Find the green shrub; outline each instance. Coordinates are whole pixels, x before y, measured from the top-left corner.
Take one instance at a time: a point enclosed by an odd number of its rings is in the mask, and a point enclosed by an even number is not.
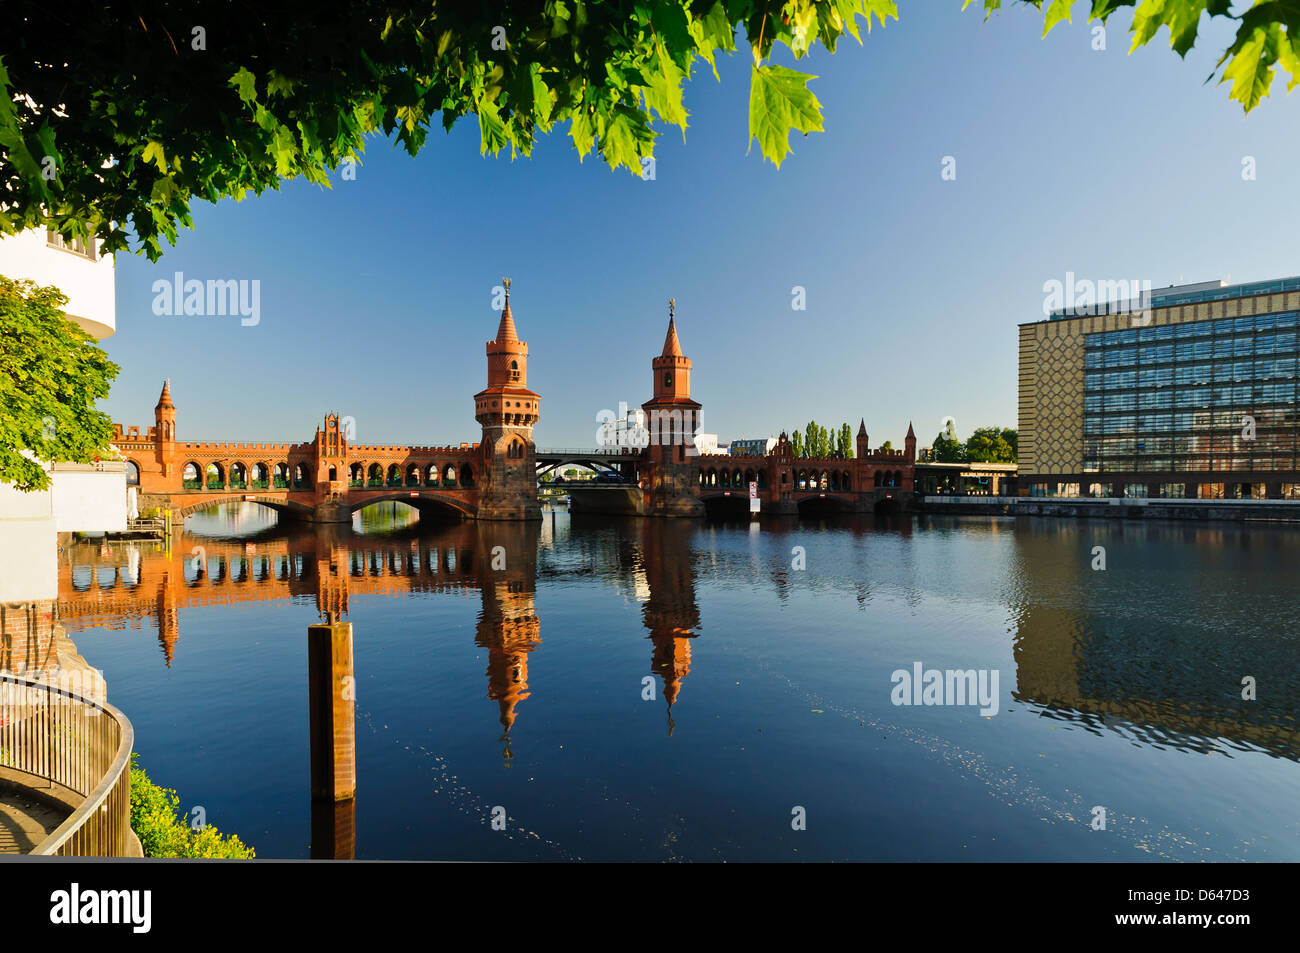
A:
[[[146,857],[173,858],[206,858],[249,859],[255,856],[254,849],[243,844],[237,835],[221,835],[215,826],[208,825],[196,831],[187,826],[178,815],[180,807],[178,795],[174,790],[161,787],[152,782],[138,765],[138,753],[131,753],[131,827],[139,838]]]

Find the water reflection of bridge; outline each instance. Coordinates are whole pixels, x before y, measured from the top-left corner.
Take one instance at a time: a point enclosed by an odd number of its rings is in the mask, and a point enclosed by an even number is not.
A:
[[[488,691],[508,732],[528,694],[527,664],[542,642],[534,595],[538,584],[581,578],[604,582],[641,603],[642,623],[651,642],[648,673],[657,678],[669,706],[679,698],[692,665],[691,646],[702,624],[695,580],[716,573],[756,587],[772,587],[781,599],[800,583],[785,563],[748,560],[715,564],[691,523],[643,520],[617,530],[574,532],[561,523],[557,540],[549,520],[542,523],[461,522],[409,536],[364,537],[330,527],[235,541],[184,537],[171,547],[76,545],[62,556],[57,619],[84,624],[153,621],[168,663],[178,651],[180,608],[275,599],[309,600],[323,614],[347,614],[352,597],[478,592],[483,603],[474,640],[488,651]],[[1205,618],[1230,618],[1229,633],[1190,628],[1171,641],[1168,629],[1115,615],[1086,558],[1061,561],[1062,535],[1073,536],[1084,555],[1091,544],[1072,523],[1043,532],[1015,534],[1019,581],[1008,606],[1014,616],[1015,697],[1048,717],[1072,722],[1087,729],[1122,731],[1137,743],[1200,750],[1248,747],[1300,761],[1300,705],[1290,642],[1260,635],[1249,599],[1231,608],[1206,597]],[[868,580],[843,572],[820,583],[865,603],[871,596]],[[865,521],[844,524],[849,532],[911,535],[916,531],[910,520],[895,524]],[[1258,675],[1265,690],[1254,703],[1240,700],[1240,677]],[[1203,526],[1197,544],[1222,547],[1221,531]],[[1299,539],[1277,553],[1278,565],[1300,558]],[[1199,598],[1196,593],[1154,594],[1149,600]],[[493,569],[495,547],[501,547],[507,569]],[[203,545],[201,572],[191,549]]]
[[[217,539],[185,534],[160,543],[71,543],[59,557],[59,598],[44,617],[75,626],[154,625],[166,665],[174,662],[180,645],[181,609],[280,600],[311,601],[322,617],[347,617],[354,597],[478,592],[482,601],[474,641],[488,652],[488,697],[498,704],[506,757],[519,703],[528,697],[527,671],[530,654],[542,643],[534,596],[539,575],[548,580],[596,575],[618,586],[625,584],[638,589],[652,646],[649,672],[660,679],[672,729],[671,708],[690,669],[690,641],[700,621],[694,594],[689,527],[643,529],[642,546],[594,556],[589,564],[538,568],[539,552],[549,552],[551,525],[481,521],[445,524],[437,529],[379,537],[358,535],[338,526],[294,527],[288,535],[277,529],[242,539]]]

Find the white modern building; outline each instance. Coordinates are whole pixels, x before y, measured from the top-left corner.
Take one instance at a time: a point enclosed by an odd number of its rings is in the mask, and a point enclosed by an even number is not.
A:
[[[693,436],[693,446],[697,453],[706,455],[715,454],[726,451],[720,448],[717,433],[705,433],[697,431]]]
[[[47,464],[53,486],[47,491],[26,493],[0,482],[0,604],[57,598],[57,534],[63,532],[101,532],[127,529],[128,490],[125,465],[120,461],[106,460],[92,464]],[[0,275],[58,287],[67,298],[66,317],[101,341],[115,332],[115,278],[113,257],[99,254],[98,242],[66,241],[53,231],[38,229],[0,239]]]

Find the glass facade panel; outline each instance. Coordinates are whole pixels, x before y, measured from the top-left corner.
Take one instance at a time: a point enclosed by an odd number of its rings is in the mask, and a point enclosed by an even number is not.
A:
[[[1296,407],[1300,347],[1296,311],[1085,334],[1083,457],[1085,472],[1175,472],[1292,470],[1300,453],[1300,416]],[[1205,492],[1226,494],[1256,492],[1236,485],[1204,484]],[[1197,300],[1221,300],[1241,295],[1240,288]]]

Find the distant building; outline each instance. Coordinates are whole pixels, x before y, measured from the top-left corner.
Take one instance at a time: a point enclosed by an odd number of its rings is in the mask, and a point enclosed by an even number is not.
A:
[[[696,451],[701,454],[716,454],[725,451],[720,448],[717,434],[711,434],[698,432],[694,434],[693,445]]]
[[[731,441],[730,452],[732,456],[767,456],[777,444],[777,438],[773,437],[766,438],[746,439],[739,439]]]
[[[1296,410],[1300,339],[1300,276],[1231,286],[1217,281],[1157,290],[1139,305],[1094,306],[1083,313],[1063,312],[1019,327],[1019,493],[1027,496],[1300,499],[1300,425]]]

